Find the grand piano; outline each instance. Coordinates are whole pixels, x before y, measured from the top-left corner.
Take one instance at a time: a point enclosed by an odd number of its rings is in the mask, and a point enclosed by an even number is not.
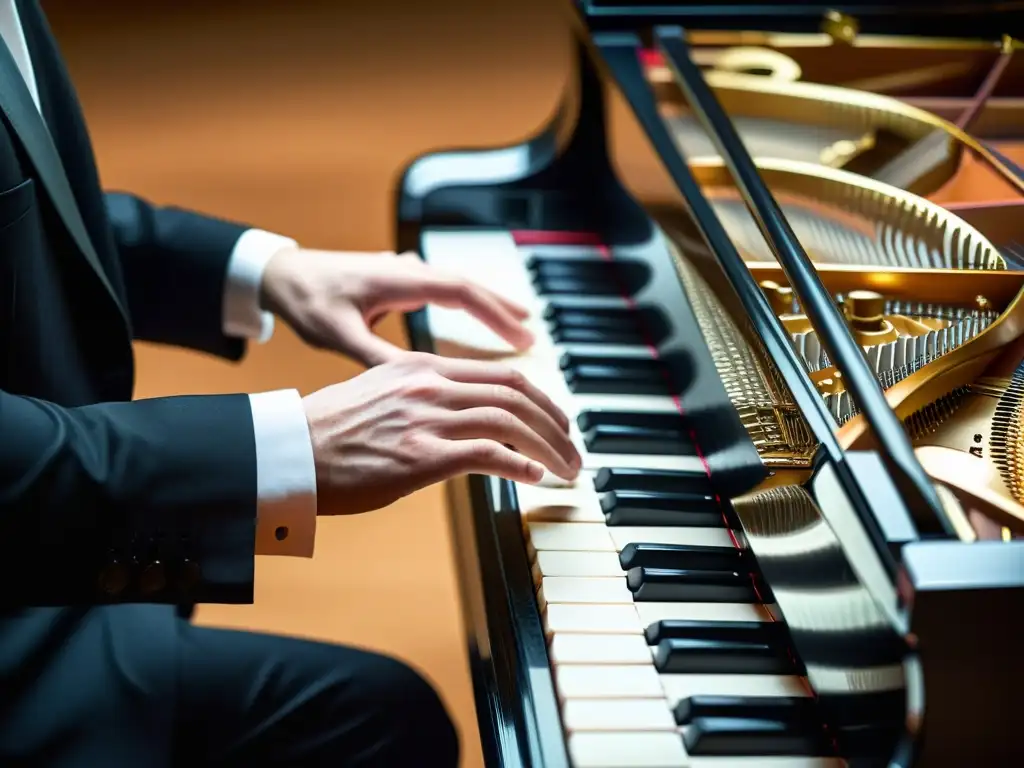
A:
[[[484,756],[488,766],[614,768],[1021,765],[1024,747],[1019,691],[1024,673],[1024,458],[1024,87],[1024,50],[1008,33],[1024,31],[1024,2],[673,3],[662,0],[580,0],[566,3],[571,52],[564,95],[553,118],[528,142],[494,149],[437,151],[409,164],[396,191],[397,245],[439,266],[495,287],[530,308],[537,345],[519,355],[483,327],[443,308],[429,308],[406,319],[413,348],[440,354],[503,360],[536,382],[568,412],[585,468],[574,484],[547,477],[535,486],[475,475],[449,483],[448,494]]]

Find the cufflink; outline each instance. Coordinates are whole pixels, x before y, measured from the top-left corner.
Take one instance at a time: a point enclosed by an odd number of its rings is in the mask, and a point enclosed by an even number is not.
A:
[[[164,589],[167,585],[166,570],[162,562],[156,560],[145,567],[140,574],[138,580],[138,587],[141,594],[146,595],[152,595]]]
[[[100,591],[106,595],[114,597],[122,593],[128,585],[130,578],[130,570],[129,566],[121,562],[114,560],[107,564],[100,572],[97,583]]]

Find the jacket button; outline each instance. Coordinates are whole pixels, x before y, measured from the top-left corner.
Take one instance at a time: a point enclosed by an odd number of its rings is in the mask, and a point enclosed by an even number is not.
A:
[[[194,588],[201,582],[202,576],[202,572],[201,568],[197,562],[190,560],[186,560],[180,565],[178,580],[180,589],[186,592]]]
[[[146,566],[139,575],[138,584],[140,592],[145,595],[151,595],[164,589],[167,585],[166,570],[163,564],[159,561],[155,561]]]
[[[127,565],[117,561],[113,561],[104,567],[101,571],[98,580],[98,586],[100,591],[109,596],[116,596],[123,592],[129,583],[130,575],[130,571]]]

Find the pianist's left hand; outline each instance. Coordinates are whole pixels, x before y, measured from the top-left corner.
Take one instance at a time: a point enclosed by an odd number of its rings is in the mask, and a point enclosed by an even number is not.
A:
[[[526,309],[479,285],[429,266],[414,254],[338,252],[288,248],[277,253],[266,266],[261,287],[261,305],[287,322],[309,345],[348,354],[369,367],[392,360],[406,352],[373,333],[372,326],[389,312],[411,312],[430,304],[464,310],[484,323],[517,349],[527,349],[534,339],[523,323],[528,314]]]

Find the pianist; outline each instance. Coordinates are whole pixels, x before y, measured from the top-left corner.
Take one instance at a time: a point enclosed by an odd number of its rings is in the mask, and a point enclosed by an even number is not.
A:
[[[353,649],[283,638],[192,627],[173,606],[206,601],[243,603],[252,600],[254,554],[312,556],[316,515],[365,512],[454,474],[477,470],[529,482],[545,468],[570,478],[579,468],[564,417],[551,402],[500,366],[403,353],[374,336],[369,328],[383,313],[437,303],[468,310],[520,348],[530,343],[521,310],[487,290],[437,272],[411,257],[308,251],[269,233],[101,191],[81,112],[37,0],[0,0],[0,573],[4,585],[0,618],[0,764],[64,766],[267,765],[456,766],[457,736],[436,694],[417,674],[397,661]],[[263,304],[313,344],[349,354],[375,367],[363,375],[301,399],[295,391],[132,401],[132,339],[170,343],[237,360],[247,339],[267,335]]]

